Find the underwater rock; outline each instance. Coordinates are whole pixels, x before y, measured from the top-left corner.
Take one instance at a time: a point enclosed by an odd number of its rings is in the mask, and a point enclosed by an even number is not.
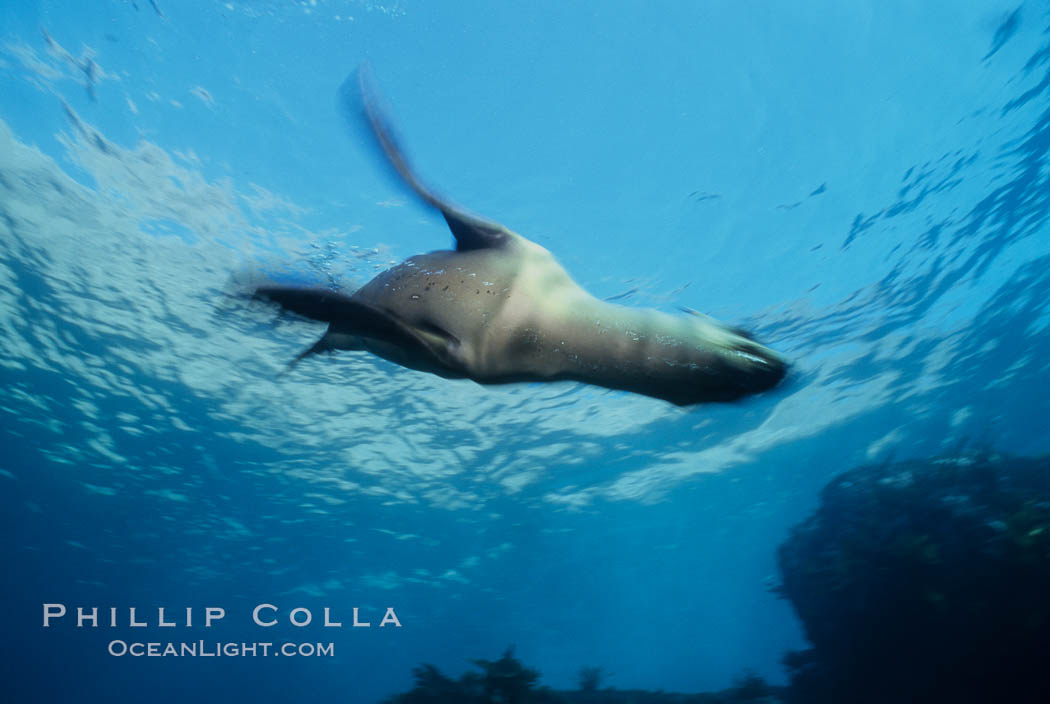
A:
[[[782,581],[779,591],[792,603],[814,648],[786,655],[784,661],[792,676],[789,702],[1050,702],[1050,665],[1046,659],[1050,640],[1050,458],[1017,458],[989,455],[906,462],[857,468],[835,477],[823,490],[817,512],[797,527],[777,552]]]
[[[414,669],[415,686],[411,691],[393,696],[385,700],[385,704],[780,704],[784,688],[769,685],[763,678],[749,671],[737,678],[731,688],[718,692],[687,694],[638,690],[598,689],[605,672],[600,667],[585,667],[580,670],[580,689],[575,691],[559,691],[537,686],[541,674],[536,670],[526,667],[513,656],[513,649],[509,648],[498,661],[478,660],[470,661],[481,672],[467,672],[457,680],[444,675],[432,665],[426,664]]]
[[[601,681],[606,676],[602,667],[582,667],[578,672],[579,690],[582,692],[597,692],[600,688]]]
[[[513,655],[513,648],[508,648],[500,659],[493,661],[479,659],[470,661],[481,672],[467,672],[457,680],[444,676],[434,665],[425,664],[414,669],[415,687],[407,693],[396,695],[386,700],[385,704],[438,704],[455,702],[461,704],[544,704],[562,702],[547,688],[538,688],[539,672],[525,667]]]

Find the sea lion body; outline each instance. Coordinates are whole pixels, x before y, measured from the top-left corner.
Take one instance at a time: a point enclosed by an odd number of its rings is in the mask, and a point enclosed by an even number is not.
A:
[[[254,294],[308,317],[330,323],[325,336],[295,360],[326,350],[367,350],[400,365],[450,378],[468,378],[483,384],[540,381],[571,380],[648,395],[682,405],[711,401],[729,401],[774,387],[785,374],[786,364],[778,355],[741,332],[700,314],[672,315],[655,310],[627,307],[596,299],[576,283],[548,250],[503,226],[465,213],[423,186],[409,166],[389,124],[362,82],[365,114],[384,153],[397,173],[424,201],[440,210],[457,240],[457,248],[417,255],[382,273],[349,296],[326,289],[273,285],[258,286]]]

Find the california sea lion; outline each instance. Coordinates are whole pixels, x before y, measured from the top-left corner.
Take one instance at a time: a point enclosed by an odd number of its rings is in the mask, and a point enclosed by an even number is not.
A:
[[[455,238],[457,248],[415,256],[382,273],[350,296],[323,288],[265,284],[257,287],[253,294],[308,318],[329,323],[326,334],[292,363],[316,353],[337,350],[366,350],[403,366],[449,378],[468,378],[482,384],[539,381],[571,380],[643,394],[680,405],[731,400],[770,389],[783,378],[787,365],[778,355],[741,332],[700,314],[672,315],[650,309],[631,308],[599,300],[582,289],[546,249],[499,224],[472,215],[444,200],[419,181],[395,138],[391,124],[379,108],[363,70],[343,84],[345,104],[356,109],[357,101],[346,92],[359,93],[364,117],[391,166],[422,200],[441,212]]]

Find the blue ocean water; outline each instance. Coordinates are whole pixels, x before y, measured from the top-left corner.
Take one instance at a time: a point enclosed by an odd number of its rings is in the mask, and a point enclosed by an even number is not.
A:
[[[0,8],[0,358],[2,423],[3,677],[14,701],[217,701],[228,698],[373,702],[411,686],[411,668],[424,661],[457,675],[471,658],[495,658],[509,645],[554,688],[573,688],[581,666],[602,666],[610,686],[692,692],[724,687],[747,668],[782,683],[781,654],[805,643],[790,606],[772,593],[776,547],[815,504],[820,487],[835,473],[862,464],[980,447],[1021,454],[1047,453],[1050,243],[1047,152],[1050,148],[1050,16],[1037,2],[564,3],[135,0],[90,3],[18,2]],[[588,291],[670,311],[684,305],[744,327],[793,361],[791,377],[776,391],[736,404],[679,409],[656,400],[567,383],[487,387],[415,373],[357,352],[308,361],[281,377],[285,363],[319,336],[318,325],[251,308],[227,295],[233,271],[285,261],[306,274],[353,287],[408,255],[449,246],[445,224],[390,178],[337,106],[337,87],[362,62],[369,61],[419,170],[451,198],[547,246]],[[110,655],[111,641],[189,641],[334,643],[334,657],[135,657]],[[254,605],[277,605],[281,625],[264,630],[250,619]],[[193,608],[193,626],[159,627],[157,608],[179,616]],[[99,608],[101,626],[76,628],[75,607]],[[43,628],[43,604],[65,604],[70,614]],[[315,616],[303,629],[286,620],[300,606]],[[204,629],[205,607],[223,607],[227,617]],[[377,627],[391,606],[402,626]],[[351,628],[354,607],[372,628]],[[130,606],[150,625],[129,627]],[[326,606],[341,629],[320,626]]]

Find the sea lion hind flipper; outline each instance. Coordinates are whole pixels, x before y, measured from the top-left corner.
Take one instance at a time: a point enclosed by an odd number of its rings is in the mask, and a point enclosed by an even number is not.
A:
[[[458,338],[439,326],[426,323],[416,326],[407,323],[397,316],[364,304],[358,304],[360,307],[353,325],[354,334],[393,345],[394,354],[380,354],[405,367],[424,370],[450,378],[460,378],[465,376],[464,364],[460,356],[460,342]]]
[[[418,367],[456,377],[463,376],[463,365],[458,355],[460,341],[449,332],[433,324],[410,325],[394,314],[343,294],[328,289],[315,287],[261,286],[255,290],[253,297],[273,302],[294,313],[310,319],[329,323],[330,327],[321,339],[299,355],[289,364],[288,371],[300,361],[315,354],[341,349],[352,350],[363,349],[361,338],[371,339],[385,344],[398,363],[411,367]]]
[[[367,63],[345,80],[340,91],[344,110],[350,122],[357,123],[356,114],[363,113],[365,120],[385,161],[402,181],[410,187],[419,198],[442,213],[457,243],[457,251],[473,250],[499,246],[508,241],[508,230],[502,225],[471,214],[438,195],[419,180],[398,140],[392,123],[382,106],[382,101],[372,85],[370,68]]]
[[[300,353],[286,365],[285,369],[280,372],[277,376],[281,377],[290,372],[305,358],[318,354],[335,351],[336,347],[332,343],[328,332],[310,347]]]
[[[319,287],[307,287],[276,285],[257,286],[252,293],[252,298],[276,303],[287,310],[312,320],[330,323],[343,315],[342,311],[352,302],[351,297],[330,289]]]

